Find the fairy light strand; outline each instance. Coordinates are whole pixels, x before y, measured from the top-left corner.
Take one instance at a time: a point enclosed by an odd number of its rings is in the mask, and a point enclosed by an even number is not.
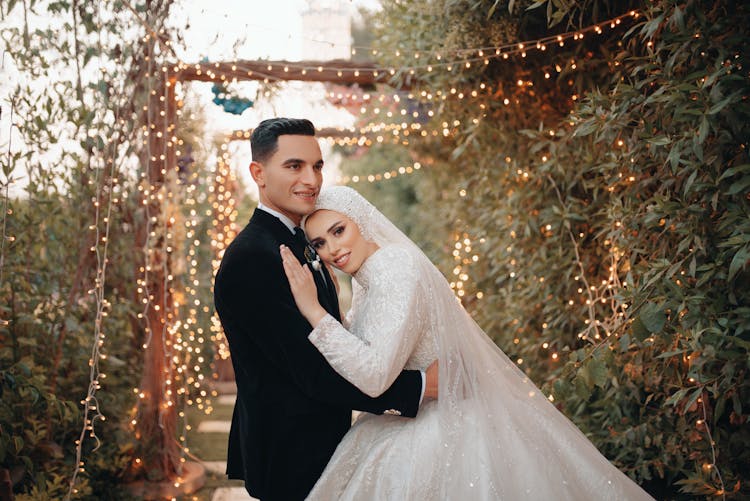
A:
[[[700,426],[702,425],[706,433],[711,452],[711,463],[707,465],[708,469],[711,473],[715,473],[719,481],[721,487],[716,493],[717,495],[721,495],[724,501],[726,498],[726,490],[722,476],[716,462],[716,452],[713,438],[708,423],[706,405],[702,396],[698,399],[701,405],[703,419],[696,423]]]
[[[616,28],[627,18],[637,19],[641,14],[637,11],[631,11],[613,18],[581,29],[531,40],[510,43],[475,49],[456,49],[457,59],[446,60],[439,53],[434,56],[434,60],[430,60],[428,55],[412,58],[421,62],[417,64],[406,64],[399,66],[383,66],[371,65],[363,66],[350,65],[308,64],[283,61],[273,61],[252,63],[248,61],[234,61],[231,65],[231,70],[217,73],[223,66],[218,63],[178,63],[181,70],[200,76],[205,73],[211,80],[227,81],[233,74],[245,77],[261,77],[266,81],[288,79],[281,77],[275,77],[270,74],[275,71],[295,77],[308,77],[317,73],[334,73],[339,77],[360,77],[366,74],[385,81],[397,74],[409,73],[413,75],[418,71],[424,70],[428,73],[438,69],[444,69],[451,72],[463,68],[468,68],[477,63],[487,64],[494,59],[507,59],[513,56],[527,57],[530,51],[546,51],[549,46],[564,46],[568,40],[579,41],[585,39],[584,35],[593,32],[599,34],[603,33],[602,27]],[[406,57],[397,51],[396,58]],[[258,66],[265,67],[266,71],[258,70]]]
[[[508,44],[499,46],[491,46],[473,47],[458,49],[453,49],[446,52],[421,50],[417,49],[398,49],[398,56],[420,58],[424,53],[431,52],[443,56],[443,54],[452,54],[459,55],[465,52],[493,51],[501,47],[509,46],[511,47],[517,44]],[[350,47],[351,55],[357,55],[358,51],[371,54],[374,56],[390,52],[381,48],[374,48],[370,46],[345,44],[317,38],[298,35],[298,39],[302,40],[327,45],[331,47]],[[633,10],[627,13],[607,21],[601,22],[591,26],[594,31],[601,30],[601,27],[615,22],[619,19],[623,19],[629,16],[637,17],[641,14],[637,10]],[[268,30],[268,26],[246,24],[246,27],[251,27],[255,30],[264,29]],[[577,33],[585,32],[583,28],[582,30],[577,30]],[[558,35],[554,35],[548,38],[556,37]]]
[[[407,166],[401,166],[395,169],[372,174],[360,175],[347,175],[339,176],[334,180],[338,184],[355,184],[367,182],[371,183],[394,179],[400,176],[409,175],[417,172],[422,168],[422,164],[419,162],[415,162],[411,165]]]
[[[69,500],[71,496],[77,492],[76,486],[77,475],[85,470],[82,458],[83,446],[88,430],[90,438],[96,440],[95,452],[102,444],[95,431],[95,420],[106,420],[101,408],[100,403],[95,394],[101,387],[100,379],[104,379],[107,375],[100,371],[99,360],[107,357],[102,351],[105,335],[102,327],[106,314],[105,309],[109,304],[104,296],[105,292],[106,269],[108,261],[109,239],[114,201],[115,169],[114,158],[109,155],[106,148],[97,156],[101,163],[101,168],[94,168],[94,182],[96,186],[96,195],[94,205],[94,232],[95,238],[94,249],[97,262],[95,286],[92,292],[95,296],[96,310],[94,325],[94,338],[89,363],[90,367],[88,391],[82,403],[84,407],[82,429],[76,444],[74,470],[65,499]],[[103,236],[100,232],[100,218],[101,204],[105,191],[102,186],[106,181],[107,205],[106,215],[103,219],[104,225]],[[99,64],[102,72],[104,68],[101,57],[103,53],[102,30],[99,30],[97,40],[99,51]],[[97,21],[101,23],[100,5],[96,6]],[[112,156],[116,155],[116,143],[110,142],[110,145],[115,144],[111,149]],[[104,175],[108,162],[111,166],[108,174]],[[106,121],[105,114],[99,117],[102,122]],[[115,116],[118,116],[119,106],[115,110]],[[93,411],[93,417],[89,416]]]

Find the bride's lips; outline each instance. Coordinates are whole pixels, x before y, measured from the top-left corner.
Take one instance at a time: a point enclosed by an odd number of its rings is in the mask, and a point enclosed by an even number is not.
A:
[[[334,266],[335,266],[340,269],[341,268],[346,265],[346,264],[349,260],[350,256],[350,253],[346,253],[333,261]]]

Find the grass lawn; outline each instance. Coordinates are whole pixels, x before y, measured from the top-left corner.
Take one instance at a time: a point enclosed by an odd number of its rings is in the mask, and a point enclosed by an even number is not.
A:
[[[207,433],[198,431],[200,423],[204,421],[231,421],[233,405],[221,405],[217,402],[211,414],[207,415],[202,411],[191,407],[187,411],[188,422],[192,428],[187,435],[187,444],[190,450],[190,454],[201,461],[226,461],[228,433],[214,432]],[[244,487],[244,482],[236,480],[228,480],[224,474],[206,471],[206,483],[201,490],[184,498],[196,501],[210,501],[215,490],[220,487]]]

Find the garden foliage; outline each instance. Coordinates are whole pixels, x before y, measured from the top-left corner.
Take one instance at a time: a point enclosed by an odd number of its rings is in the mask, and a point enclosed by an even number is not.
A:
[[[440,140],[425,140],[413,148],[420,160],[432,162],[413,185],[422,212],[410,210],[416,228],[420,219],[443,224],[433,235],[433,258],[442,259],[449,281],[459,280],[451,272],[468,255],[452,256],[453,242],[466,236],[478,261],[467,260],[464,302],[482,326],[613,462],[661,499],[690,499],[708,494],[740,499],[750,494],[749,360],[750,334],[750,197],[748,40],[749,10],[745,3],[728,1],[648,2],[556,1],[522,2],[446,0],[433,2],[387,1],[376,41],[387,64],[403,62],[393,53],[449,54],[466,47],[489,47],[583,28],[634,10],[640,14],[598,34],[587,32],[581,41],[481,64],[459,65],[451,72],[422,73],[413,94],[455,88],[467,97],[430,102],[436,116],[427,126],[452,132]]]
[[[163,28],[171,1],[136,2],[132,8],[122,3],[33,1],[0,3],[4,64],[11,83],[3,82],[2,120],[3,130],[0,155],[4,239],[0,264],[0,473],[9,473],[16,499],[63,499],[69,492],[70,480],[77,467],[76,442],[83,437],[82,468],[71,497],[85,499],[128,499],[121,484],[144,474],[133,470],[134,459],[148,452],[148,445],[136,442],[132,424],[137,402],[136,388],[143,368],[144,308],[138,286],[145,249],[137,244],[137,234],[147,218],[141,198],[143,168],[139,162],[141,110],[146,101],[154,66],[144,56],[143,20],[158,28]],[[172,292],[182,298],[195,296],[210,302],[211,251],[208,243],[190,252],[185,236],[189,212],[204,214],[210,208],[206,194],[187,207],[186,196],[199,181],[191,170],[204,154],[197,148],[181,157],[180,172],[168,177],[175,194],[172,213],[159,215],[173,218]],[[197,121],[186,116],[179,130],[179,143],[196,145]],[[84,429],[82,404],[91,384],[97,389],[90,415],[93,429]],[[188,282],[186,270],[190,259],[201,260],[200,283]],[[205,364],[193,359],[190,375],[208,371],[213,351],[205,350]],[[193,230],[206,233],[211,218],[191,218]],[[191,312],[208,332],[210,311]],[[163,222],[155,217],[148,223],[153,231]],[[195,390],[187,390],[183,399],[191,399]]]

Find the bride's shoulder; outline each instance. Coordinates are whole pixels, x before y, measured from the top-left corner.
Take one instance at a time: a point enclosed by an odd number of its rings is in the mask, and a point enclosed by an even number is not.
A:
[[[391,261],[403,261],[410,264],[414,259],[414,253],[412,249],[405,245],[401,244],[397,244],[388,244],[381,247],[377,253],[381,259]]]
[[[371,256],[373,263],[373,269],[377,269],[379,275],[385,279],[389,280],[396,276],[411,275],[416,268],[417,260],[414,250],[405,245],[399,244],[389,244],[382,247]]]

